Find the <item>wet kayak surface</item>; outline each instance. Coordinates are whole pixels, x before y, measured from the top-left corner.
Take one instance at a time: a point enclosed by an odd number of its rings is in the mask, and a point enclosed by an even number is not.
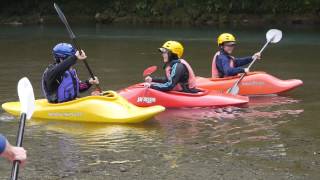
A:
[[[254,70],[264,71],[281,79],[291,79],[296,78],[304,80],[304,85],[282,96],[270,96],[250,97],[249,108],[226,108],[216,109],[204,108],[182,109],[170,109],[160,114],[150,121],[136,125],[74,123],[59,121],[29,121],[26,126],[24,146],[28,151],[28,161],[26,166],[20,173],[21,179],[91,179],[95,177],[99,179],[319,179],[320,157],[319,73],[320,65],[317,53],[320,47],[319,28],[292,28],[283,30],[283,40],[278,44],[269,46],[263,55],[263,59],[254,65]],[[206,77],[210,75],[211,58],[214,54],[216,36],[221,32],[228,30],[236,34],[239,41],[235,55],[240,56],[249,55],[260,49],[264,42],[267,29],[201,28],[126,27],[89,26],[75,26],[73,31],[81,37],[79,42],[88,55],[88,61],[100,80],[103,89],[117,90],[142,81],[142,71],[150,65],[162,66],[157,48],[166,40],[181,40],[185,47],[185,57],[192,65],[197,75]],[[18,27],[4,26],[0,28],[0,47],[1,51],[0,76],[1,88],[0,103],[17,100],[16,84],[21,77],[28,76],[34,87],[36,97],[41,99],[40,80],[44,69],[51,61],[52,57],[50,53],[52,46],[61,41],[69,41],[66,33],[62,26],[22,26]],[[18,125],[17,119],[1,110],[0,119],[0,133],[5,134],[14,145]],[[0,179],[8,179],[12,165],[0,158]],[[78,63],[77,67],[80,78],[85,79],[89,76],[82,63]],[[156,74],[161,75],[160,68]]]

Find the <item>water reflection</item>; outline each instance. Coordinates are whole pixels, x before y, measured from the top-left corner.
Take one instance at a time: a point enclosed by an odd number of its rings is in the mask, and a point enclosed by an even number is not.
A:
[[[139,163],[143,160],[138,151],[145,148],[155,148],[161,146],[161,133],[157,132],[156,123],[147,123],[139,125],[127,125],[105,124],[83,123],[72,123],[61,121],[52,121],[30,120],[27,125],[26,139],[32,138],[34,148],[32,153],[41,155],[39,157],[35,157],[30,161],[38,162],[32,164],[44,164],[40,167],[30,167],[35,171],[50,171],[53,166],[56,172],[53,175],[62,175],[71,176],[77,173],[81,169],[85,171],[94,171],[90,168],[98,168],[102,165],[115,167],[125,165],[131,165]]]
[[[242,109],[233,107],[218,109],[170,109],[156,117],[162,128],[167,130],[170,134],[169,141],[180,144],[193,144],[195,148],[202,148],[195,145],[204,144],[203,148],[208,148],[208,146],[216,147],[224,149],[232,155],[243,155],[264,157],[277,156],[286,156],[286,148],[281,139],[281,135],[278,131],[279,126],[292,120],[298,117],[305,110],[293,108],[289,105],[293,105],[300,101],[289,98],[276,96],[274,97],[260,97],[253,99],[249,108]]]
[[[76,123],[57,121],[49,121],[33,120],[28,122],[28,126],[33,127],[30,129],[38,129],[47,134],[46,137],[54,136],[59,138],[59,146],[64,147],[60,153],[74,153],[75,151],[81,153],[96,154],[109,152],[116,153],[132,152],[136,148],[157,148],[163,146],[175,146],[178,150],[180,146],[187,146],[192,149],[202,148],[197,145],[202,143],[204,148],[210,146],[215,147],[226,148],[229,153],[234,153],[235,149],[238,151],[243,150],[242,154],[249,154],[258,156],[271,155],[285,155],[285,145],[281,143],[281,137],[277,129],[280,125],[288,122],[299,116],[305,110],[290,107],[300,101],[288,97],[270,96],[264,96],[260,97],[252,97],[249,108],[240,108],[232,107],[217,109],[207,108],[169,109],[156,117],[156,120],[144,124],[134,125],[100,124],[90,123]],[[4,121],[8,121],[13,118],[3,113],[0,119],[8,119]],[[92,162],[87,162],[90,164],[105,162],[99,158]],[[115,161],[121,161],[129,162],[138,160],[118,160]],[[37,134],[33,134],[34,139],[40,138]],[[255,150],[259,148],[259,153]]]
[[[181,167],[186,160],[191,160],[200,156],[196,152],[201,153],[201,157],[209,157],[218,152],[224,156],[268,159],[279,158],[287,156],[287,146],[284,142],[278,127],[297,118],[304,110],[294,106],[300,101],[287,97],[260,97],[250,98],[251,102],[248,108],[240,108],[232,107],[217,109],[207,108],[169,109],[149,122],[137,125],[98,124],[92,123],[75,123],[60,121],[50,121],[32,120],[27,122],[26,141],[32,139],[34,148],[31,152],[40,155],[30,161],[41,163],[41,167],[36,165],[28,168],[33,171],[51,171],[52,166],[56,168],[52,176],[75,176],[79,170],[96,172],[101,166],[112,168],[142,166],[151,159],[165,164],[172,169]],[[12,117],[5,113],[0,116],[3,121],[12,121]]]
[[[59,133],[60,136],[66,136],[73,139],[83,148],[89,151],[91,149],[95,151],[102,149],[105,151],[119,152],[130,151],[131,144],[138,144],[141,140],[145,144],[149,142],[153,144],[157,143],[148,137],[155,135],[156,132],[153,124],[127,125],[108,124],[92,123],[78,123],[54,121],[48,121],[34,120],[29,124],[32,126],[40,126],[45,131],[55,133]]]

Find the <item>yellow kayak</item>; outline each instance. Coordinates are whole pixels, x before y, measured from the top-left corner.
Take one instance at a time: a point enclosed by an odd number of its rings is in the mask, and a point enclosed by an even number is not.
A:
[[[155,106],[144,108],[138,107],[130,103],[126,100],[113,91],[104,92],[105,96],[90,96],[81,98],[68,102],[63,103],[55,104],[48,103],[46,99],[36,100],[35,104],[36,106],[33,116],[34,119],[61,120],[83,122],[110,123],[137,123],[145,121],[151,118],[161,112],[165,110],[165,108],[161,106]],[[20,102],[8,102],[3,104],[2,103],[2,108],[9,113],[19,117],[20,113]]]

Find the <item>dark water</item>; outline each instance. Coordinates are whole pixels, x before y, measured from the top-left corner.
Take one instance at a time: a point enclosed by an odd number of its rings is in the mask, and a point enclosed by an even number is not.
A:
[[[24,145],[28,152],[28,164],[20,173],[21,179],[319,179],[320,157],[319,88],[320,90],[319,75],[320,64],[318,52],[320,48],[319,29],[303,28],[283,29],[284,35],[283,39],[279,44],[270,46],[263,55],[263,60],[255,65],[254,69],[265,71],[282,79],[297,78],[304,80],[304,86],[281,97],[273,96],[252,98],[249,108],[217,109],[171,109],[161,114],[151,121],[136,125],[84,124],[63,122],[29,121],[26,127]],[[259,50],[263,43],[266,29],[167,28],[151,27],[101,27],[88,26],[73,28],[79,36],[82,48],[87,52],[89,63],[99,77],[103,88],[116,90],[140,81],[142,70],[150,65],[161,65],[160,57],[156,49],[166,40],[181,40],[185,46],[185,58],[190,61],[198,75],[205,76],[209,75],[210,60],[216,49],[215,38],[220,32],[229,31],[236,33],[240,44],[235,55],[247,55]],[[0,72],[0,103],[17,100],[16,89],[17,80],[27,75],[34,85],[36,98],[41,98],[40,81],[42,72],[51,59],[51,47],[60,41],[69,41],[62,26],[26,26],[21,27],[0,27],[0,51],[1,55]],[[0,118],[0,131],[14,144],[18,123],[17,119],[1,111]],[[9,179],[11,165],[1,158],[0,163],[0,179]],[[80,63],[78,69],[82,78],[87,78],[88,74]]]

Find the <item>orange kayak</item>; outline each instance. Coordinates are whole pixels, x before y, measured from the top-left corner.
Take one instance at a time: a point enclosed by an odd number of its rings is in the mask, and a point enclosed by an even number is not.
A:
[[[239,85],[240,90],[239,93],[241,95],[258,95],[279,94],[288,91],[303,85],[302,81],[298,79],[282,80],[264,72],[252,72],[246,75],[242,81]],[[240,78],[240,75],[231,77],[223,78],[211,78],[197,77],[196,80],[197,87],[210,90],[215,90],[225,92],[232,87],[235,82]]]

